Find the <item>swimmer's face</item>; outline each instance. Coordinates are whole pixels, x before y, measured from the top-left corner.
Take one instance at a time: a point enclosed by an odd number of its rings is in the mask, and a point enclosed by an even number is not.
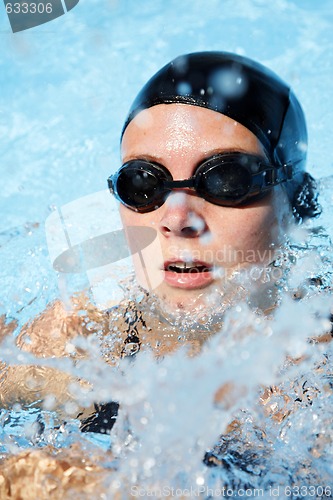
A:
[[[144,288],[151,290],[169,305],[182,308],[190,308],[203,303],[208,291],[224,286],[225,281],[236,269],[256,264],[267,264],[273,260],[274,249],[280,242],[290,215],[289,202],[281,187],[277,186],[263,199],[242,207],[225,207],[212,204],[188,189],[179,189],[172,192],[161,207],[156,210],[142,214],[132,211],[121,204],[120,211],[124,227],[136,226],[155,229],[156,237],[154,243],[146,247],[141,256],[133,256],[137,279]],[[265,158],[263,147],[255,135],[242,125],[224,115],[205,108],[180,104],[162,104],[142,111],[130,122],[124,134],[122,144],[122,163],[135,159],[144,159],[161,164],[169,170],[174,180],[187,179],[193,175],[199,163],[215,154],[226,152],[244,152],[259,155]],[[146,234],[143,229],[133,235],[126,231],[130,247],[134,250],[138,244],[138,233],[144,239]]]

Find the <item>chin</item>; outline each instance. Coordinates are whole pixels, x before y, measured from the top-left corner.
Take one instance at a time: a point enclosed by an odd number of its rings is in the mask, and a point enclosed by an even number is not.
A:
[[[174,288],[164,284],[163,284],[154,291],[155,296],[157,297],[162,307],[171,312],[179,312],[183,311],[185,312],[207,310],[210,300],[209,300],[214,293],[216,287],[211,284],[203,288],[193,289],[190,290]]]

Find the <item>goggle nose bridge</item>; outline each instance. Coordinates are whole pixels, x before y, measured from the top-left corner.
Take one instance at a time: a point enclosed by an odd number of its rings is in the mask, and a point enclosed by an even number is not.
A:
[[[196,186],[196,180],[195,176],[185,180],[180,180],[164,181],[163,183],[163,187],[168,190],[178,189],[187,188],[193,188],[193,190]]]

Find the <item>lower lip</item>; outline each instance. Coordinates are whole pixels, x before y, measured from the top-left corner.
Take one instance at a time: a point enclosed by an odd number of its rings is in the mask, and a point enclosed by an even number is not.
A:
[[[185,289],[191,289],[202,288],[209,285],[213,282],[213,277],[211,271],[203,272],[198,272],[178,273],[171,271],[164,271],[165,278],[164,279],[166,283],[173,287]]]

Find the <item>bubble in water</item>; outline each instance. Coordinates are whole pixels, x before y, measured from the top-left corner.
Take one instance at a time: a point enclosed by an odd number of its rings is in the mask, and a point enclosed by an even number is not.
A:
[[[198,216],[198,215],[191,211],[190,210],[188,217],[188,222],[191,228],[197,232],[197,233],[201,233],[205,227],[205,222],[203,218]]]
[[[135,117],[135,125],[142,129],[149,128],[153,126],[154,122],[152,115],[152,114],[149,109],[144,109],[143,112],[139,112]]]
[[[190,95],[192,91],[192,87],[191,86],[188,82],[184,81],[183,82],[179,82],[177,85],[177,91],[179,95]]]
[[[299,141],[295,144],[297,144],[297,148],[302,152],[307,152],[308,148],[308,146],[306,142]]]
[[[170,207],[177,207],[183,205],[186,201],[186,194],[183,192],[172,192],[172,193],[168,198],[168,203]]]
[[[210,80],[210,84],[213,88],[217,90],[217,93],[227,98],[238,98],[245,94],[247,90],[248,85],[246,77],[236,65],[232,68],[219,70],[215,71]]]
[[[173,65],[174,71],[179,75],[185,75],[188,70],[189,66],[189,61],[185,54],[184,56],[180,56],[175,59],[174,58]]]
[[[204,246],[207,245],[208,245],[212,242],[214,238],[212,232],[210,231],[206,231],[201,235],[200,236],[200,244]]]

